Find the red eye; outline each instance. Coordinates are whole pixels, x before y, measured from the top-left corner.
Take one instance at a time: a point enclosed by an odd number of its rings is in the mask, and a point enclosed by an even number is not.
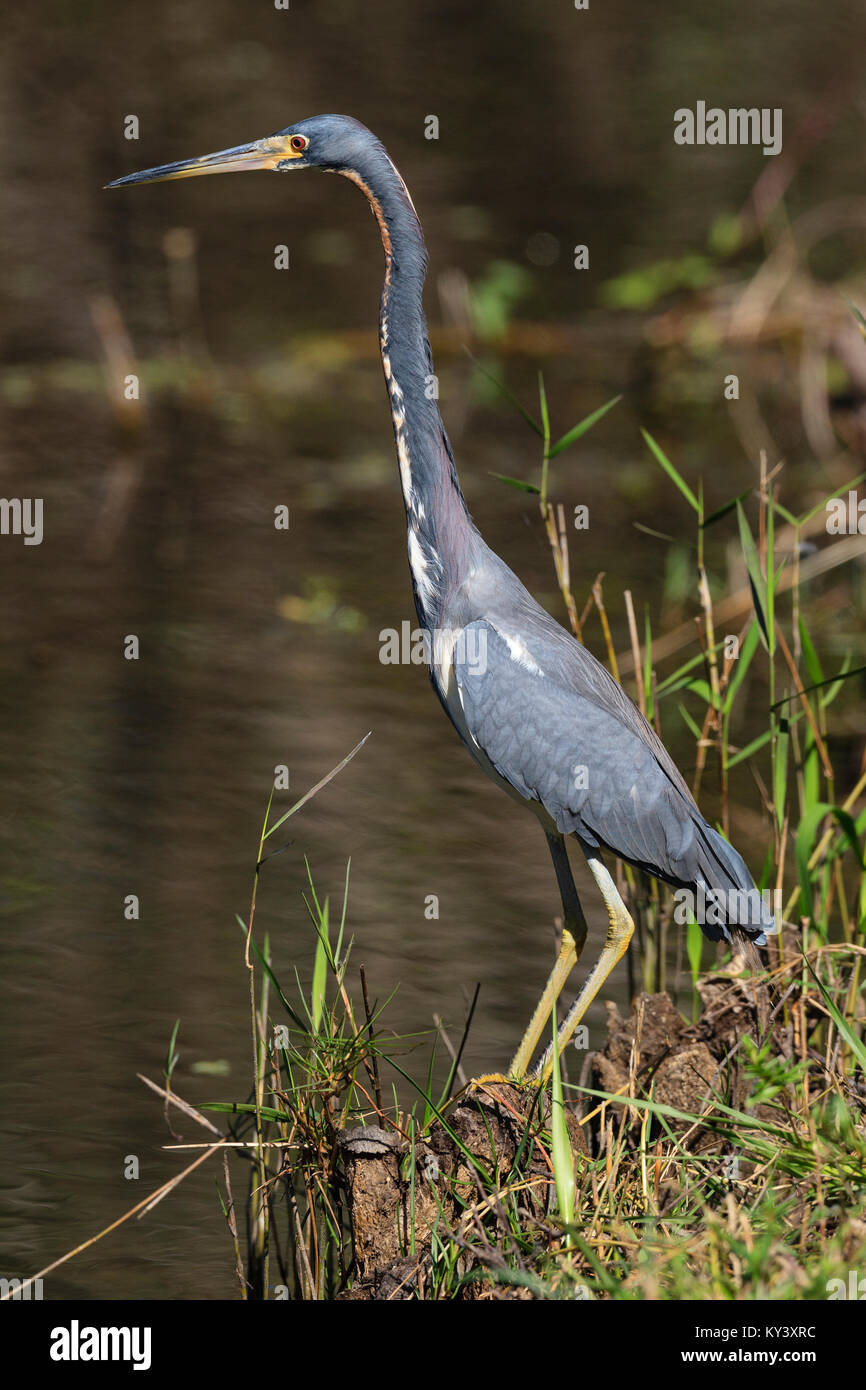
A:
[[[304,137],[300,135],[296,135],[290,138],[290,146],[292,150],[300,152],[304,150],[308,144],[308,140]]]

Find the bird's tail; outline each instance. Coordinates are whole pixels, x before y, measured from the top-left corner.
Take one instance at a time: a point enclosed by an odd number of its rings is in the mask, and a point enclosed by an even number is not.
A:
[[[755,938],[738,925],[730,925],[730,930],[733,947],[736,953],[740,955],[752,973],[760,973],[764,971],[766,966],[760,951],[756,945]]]
[[[751,975],[751,979],[742,981],[743,986],[750,1000],[753,1011],[759,1040],[765,1038],[768,1032],[772,1015],[771,1011],[777,1000],[776,993],[766,975],[766,967],[760,951],[755,943],[755,938],[738,926],[730,926],[733,942],[733,952],[740,955]]]
[[[765,946],[767,936],[777,934],[779,927],[774,910],[773,893],[758,891],[742,858],[729,842],[704,821],[698,826],[699,848],[698,858],[699,872],[695,885],[697,910],[695,915],[706,936],[713,940],[724,939],[734,944],[734,934],[753,955],[757,955],[756,947]]]
[[[694,887],[698,906],[695,916],[705,935],[712,940],[724,939],[730,943],[735,957],[739,955],[752,977],[750,982],[743,982],[753,1007],[757,1035],[764,1038],[769,1028],[773,995],[766,982],[766,966],[758,948],[766,945],[767,937],[778,932],[779,926],[774,910],[773,895],[759,893],[741,856],[718,832],[702,820],[697,824],[698,848],[698,873]]]

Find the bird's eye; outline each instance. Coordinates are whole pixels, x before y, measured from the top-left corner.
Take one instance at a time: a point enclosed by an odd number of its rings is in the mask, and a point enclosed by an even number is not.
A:
[[[290,138],[290,146],[293,151],[301,152],[306,149],[309,143],[308,139],[301,135],[295,135]]]

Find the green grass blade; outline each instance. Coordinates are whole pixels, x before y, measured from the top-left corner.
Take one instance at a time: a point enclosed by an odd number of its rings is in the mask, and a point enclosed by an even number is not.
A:
[[[371,735],[371,730],[359,742],[343,760],[337,765],[323,778],[309,790],[263,834],[262,839],[266,839],[276,831],[286,820],[292,816],[344,769],[364,745]]]
[[[866,339],[866,319],[858,307],[846,296],[846,301],[858,324],[862,336]]]
[[[318,1033],[324,1011],[327,975],[330,954],[329,947],[328,900],[326,899],[320,913],[311,994],[311,1014],[314,1033]]]
[[[560,1060],[557,1044],[557,1019],[555,1003],[552,1012],[553,1052],[551,1127],[552,1143],[552,1159],[558,1210],[566,1226],[572,1226],[574,1219],[575,1182],[574,1173],[574,1158],[565,1116]]]
[[[679,712],[690,732],[696,739],[700,739],[702,736],[700,729],[688,711],[683,704],[679,704],[678,707]]]
[[[746,676],[759,642],[759,632],[756,624],[751,624],[740,649],[740,653],[723,701],[723,708],[726,713],[730,712],[738,690]]]
[[[761,569],[756,547],[741,502],[736,503],[740,538],[747,569],[754,607],[764,645],[767,651],[772,654],[774,648],[773,635],[768,628],[768,606],[766,584]]]
[[[826,709],[837,696],[842,687],[844,681],[852,676],[862,674],[866,671],[866,667],[850,668],[851,657],[850,653],[846,653],[840,670],[835,679],[823,683],[829,686],[825,695],[821,699],[822,706]]]
[[[768,729],[754,739],[747,745],[728,757],[727,764],[729,769],[746,760],[771,741],[774,732],[772,729]]]
[[[167,1051],[164,1075],[166,1082],[169,1082],[175,1068],[179,1059],[179,1055],[176,1050],[175,1046],[179,1028],[180,1021],[179,1017],[176,1021],[171,1034]]]
[[[517,410],[534,432],[543,437],[543,430],[541,426],[504,384],[477,359],[467,347],[466,351],[477,370],[493,384],[504,398],[508,400]]]
[[[827,815],[833,816],[838,823],[845,839],[853,851],[858,867],[863,868],[863,858],[858,839],[857,828],[852,817],[841,807],[821,802],[808,808],[802,818],[795,837],[795,855],[801,899],[801,911],[814,920],[813,874],[809,867],[810,860],[818,827]]]
[[[787,793],[788,755],[789,735],[786,729],[782,729],[778,732],[775,748],[774,773],[774,799],[777,821],[780,831],[783,826]]]
[[[641,429],[641,433],[647,445],[659,464],[668,475],[698,515],[701,511],[701,505],[691,489],[654,439],[645,429]]]
[[[853,1054],[857,1059],[861,1069],[866,1073],[866,1047],[861,1039],[841,1013],[819,977],[808,959],[804,958],[807,966],[824,999],[828,1011],[838,1031]]]
[[[799,629],[803,656],[809,678],[815,688],[824,682],[824,674],[812,640],[806,626],[805,620],[801,613],[799,620]]]
[[[563,435],[549,448],[548,458],[554,458],[576,442],[587,432],[622,399],[622,395],[617,395],[582,420]]]
[[[198,1108],[221,1113],[260,1116],[262,1120],[283,1124],[291,1124],[293,1117],[289,1112],[266,1106],[257,1107],[256,1103],[228,1102],[198,1102]]]
[[[546,392],[543,378],[543,374],[540,369],[538,372],[538,384],[540,408],[543,436],[545,439],[549,439],[550,430],[548,406]]]
[[[697,1020],[700,998],[697,992],[697,982],[699,978],[703,949],[703,932],[694,917],[690,912],[686,928],[686,952],[690,971],[693,995],[693,1021]]]
[[[799,691],[794,691],[774,702],[771,708],[775,710],[792,701],[797,699],[801,696],[823,688],[828,688],[828,692],[821,700],[822,706],[825,707],[837,696],[844,681],[852,677],[866,673],[866,666],[850,668],[850,652],[844,658],[842,667],[836,675],[814,684],[807,685]]]
[[[343,956],[342,950],[348,903],[349,882],[351,865],[351,856],[347,861],[344,885],[344,894],[337,940],[334,950],[334,959],[335,965],[338,969]]]
[[[688,673],[696,667],[705,665],[705,655],[702,651],[688,660],[676,670],[657,685],[657,693],[660,697],[666,693],[672,693],[676,689],[688,683]],[[714,644],[711,650],[718,652],[724,644],[720,641]]]
[[[866,473],[861,473],[829,494],[821,501],[799,518],[799,525],[803,525],[814,516],[826,508],[827,503],[858,487],[866,478]]]
[[[789,525],[795,528],[799,527],[799,521],[791,512],[774,498],[773,505],[774,509],[779,516]]]
[[[538,485],[519,479],[493,472],[490,472],[489,476],[517,490],[534,494],[540,494],[541,489]]]
[[[727,515],[734,510],[738,503],[742,503],[750,494],[753,489],[747,488],[741,493],[714,511],[709,515],[700,523],[704,530]]]
[[[775,568],[775,562],[774,541],[775,537],[774,528],[775,519],[773,507],[769,505],[767,509],[766,522],[766,544],[767,548],[766,567],[767,574],[766,587],[767,621],[771,655],[774,650],[775,644],[775,595],[778,578]],[[772,504],[772,484],[768,484],[769,498]],[[779,576],[787,563],[784,559],[779,570]]]
[[[289,1003],[273,970],[253,937],[251,941],[252,948],[260,965],[266,973],[282,1005],[297,1028],[303,1031],[307,1031],[307,1025],[300,1018]],[[247,925],[236,913],[235,918],[245,938],[248,933]]]

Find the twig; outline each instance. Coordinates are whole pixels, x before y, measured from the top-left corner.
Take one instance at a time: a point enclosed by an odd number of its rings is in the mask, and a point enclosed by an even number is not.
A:
[[[376,1099],[376,1108],[381,1116],[384,1112],[377,1053],[373,1047],[368,1069],[371,1073]],[[373,1014],[371,1010],[368,993],[365,966],[360,965],[360,975],[367,1028],[371,1045],[373,1041]]]

